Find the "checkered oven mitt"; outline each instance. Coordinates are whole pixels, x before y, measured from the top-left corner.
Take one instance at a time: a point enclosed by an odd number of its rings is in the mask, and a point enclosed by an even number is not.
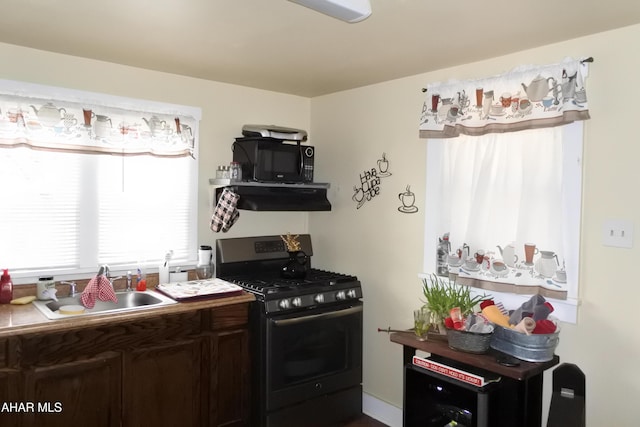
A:
[[[225,187],[218,201],[213,214],[210,227],[213,232],[227,232],[237,220],[239,216],[237,205],[240,196],[229,189]]]

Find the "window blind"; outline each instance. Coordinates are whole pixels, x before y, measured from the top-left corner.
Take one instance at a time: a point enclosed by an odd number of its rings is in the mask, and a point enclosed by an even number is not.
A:
[[[133,270],[140,266],[153,274],[167,251],[173,250],[173,265],[194,265],[197,257],[197,173],[198,127],[201,113],[199,108],[175,105],[17,82],[0,80],[0,93],[9,94],[4,101],[13,102],[18,98],[51,100],[53,105],[91,105],[116,117],[129,111],[139,132],[94,139],[97,128],[59,128],[63,122],[55,124],[42,121],[42,117],[27,113],[27,105],[17,104],[13,107],[23,113],[24,126],[9,115],[0,117],[0,138],[20,142],[20,131],[27,137],[38,136],[43,144],[0,144],[0,242],[0,267],[9,268],[16,283],[33,283],[41,275],[53,275],[57,281],[77,277],[88,277],[96,272],[100,264],[108,264],[113,272]],[[68,149],[48,146],[58,144],[61,137],[72,138],[75,134],[102,149]],[[176,147],[185,140],[190,143],[189,155],[175,155]],[[146,144],[155,144],[152,150],[138,150],[135,146],[137,136]],[[39,126],[32,136],[26,129],[32,121]],[[103,149],[111,144],[125,144],[123,148]]]

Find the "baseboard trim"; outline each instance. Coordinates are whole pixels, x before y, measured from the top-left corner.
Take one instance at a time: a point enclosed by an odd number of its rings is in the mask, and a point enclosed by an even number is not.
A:
[[[363,393],[363,413],[391,427],[402,427],[403,421],[403,414],[402,409],[381,400],[367,393]]]

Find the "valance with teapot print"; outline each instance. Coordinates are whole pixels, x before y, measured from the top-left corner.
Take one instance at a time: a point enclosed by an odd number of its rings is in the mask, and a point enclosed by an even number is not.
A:
[[[421,114],[419,132],[420,138],[451,138],[461,134],[474,135],[509,132],[536,128],[556,126],[590,118],[584,82],[588,72],[588,64],[592,59],[579,61],[568,58],[557,64],[542,66],[521,66],[508,73],[484,79],[430,84],[423,90],[426,95]]]
[[[0,148],[23,146],[52,151],[68,151],[86,153],[130,155],[147,155],[175,157],[193,156],[201,111],[196,108],[105,95],[10,81],[0,81]]]

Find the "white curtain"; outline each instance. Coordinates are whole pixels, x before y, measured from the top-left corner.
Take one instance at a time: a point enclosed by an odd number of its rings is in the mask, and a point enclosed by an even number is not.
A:
[[[432,208],[425,225],[425,271],[434,271],[429,259],[435,256],[429,249],[444,233],[449,233],[451,255],[455,256],[458,249],[468,246],[468,257],[482,250],[491,261],[505,261],[502,251],[511,244],[518,259],[500,274],[487,268],[471,269],[449,263],[449,273],[456,274],[458,283],[494,291],[522,294],[540,293],[555,299],[577,298],[581,194],[582,123],[578,122],[564,126],[507,133],[476,136],[463,135],[452,139],[429,140],[427,169],[427,198]],[[525,264],[525,245],[534,244],[537,251],[531,264]],[[553,254],[551,274],[541,263],[542,253]],[[560,270],[564,275],[558,275],[555,269]]]
[[[451,242],[467,243],[471,248],[497,252],[497,244],[503,247],[514,241],[516,249],[531,241],[539,248],[563,254],[561,217],[559,211],[562,204],[562,128],[549,128],[506,134],[490,134],[480,137],[462,135],[458,138],[447,141],[444,157],[442,182],[444,217],[451,221],[445,228],[449,230]]]

